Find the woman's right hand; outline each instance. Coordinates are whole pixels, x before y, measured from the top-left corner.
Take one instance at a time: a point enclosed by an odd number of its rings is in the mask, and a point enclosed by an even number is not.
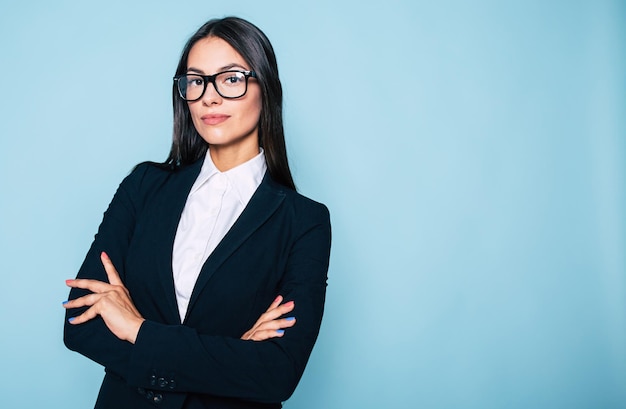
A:
[[[259,318],[252,328],[242,335],[241,339],[246,340],[261,341],[276,337],[282,337],[284,334],[284,328],[292,327],[296,322],[295,317],[279,318],[292,311],[295,305],[292,300],[281,305],[283,297],[279,295],[272,303],[266,311]]]

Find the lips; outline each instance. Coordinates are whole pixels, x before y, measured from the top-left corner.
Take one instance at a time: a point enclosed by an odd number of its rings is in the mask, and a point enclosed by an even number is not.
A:
[[[230,117],[229,115],[221,114],[206,114],[208,115],[203,115],[201,118],[202,122],[206,125],[216,125],[221,123],[225,121]]]

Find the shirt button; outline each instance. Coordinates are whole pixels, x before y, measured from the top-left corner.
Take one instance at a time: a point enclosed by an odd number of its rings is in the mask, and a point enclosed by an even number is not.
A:
[[[157,394],[154,395],[153,399],[152,399],[154,403],[158,404],[162,402],[163,398],[162,395],[157,393]]]

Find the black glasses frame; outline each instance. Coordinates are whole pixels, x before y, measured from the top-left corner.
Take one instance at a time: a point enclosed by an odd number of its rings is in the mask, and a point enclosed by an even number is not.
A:
[[[211,83],[218,94],[222,97],[228,99],[235,99],[244,96],[247,92],[248,84],[248,80],[250,77],[257,78],[257,74],[253,71],[233,70],[227,70],[211,75],[205,75],[194,73],[187,73],[176,76],[173,79],[177,85],[178,93],[182,99],[188,102],[194,102],[199,100],[203,97],[209,83]],[[237,96],[225,96],[219,91],[219,87],[215,84],[215,79],[221,74],[235,72],[243,74],[245,78],[245,88],[242,94]],[[180,79],[189,75],[200,77],[204,80],[202,92],[198,98],[194,99],[188,99],[184,96],[180,86]]]

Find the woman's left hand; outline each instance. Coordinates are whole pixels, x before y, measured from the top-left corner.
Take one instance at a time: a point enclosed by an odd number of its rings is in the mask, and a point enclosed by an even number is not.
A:
[[[261,315],[252,328],[242,335],[241,339],[246,340],[261,341],[272,338],[278,337],[282,337],[284,333],[284,328],[292,327],[296,322],[295,317],[279,318],[283,315],[290,312],[294,309],[294,302],[291,301],[281,304],[284,298],[279,294],[266,311]]]
[[[144,319],[136,308],[116,269],[106,253],[102,251],[101,260],[106,272],[109,283],[90,279],[77,279],[65,280],[69,287],[90,290],[92,293],[64,303],[65,309],[90,306],[85,312],[75,317],[70,318],[69,322],[73,325],[84,323],[100,315],[111,332],[120,339],[134,344],[141,325]]]

